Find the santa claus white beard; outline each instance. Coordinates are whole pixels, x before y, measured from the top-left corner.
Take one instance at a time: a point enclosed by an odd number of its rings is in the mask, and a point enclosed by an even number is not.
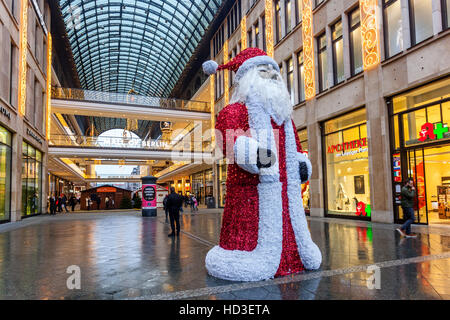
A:
[[[251,101],[251,102],[261,104],[267,113],[271,115],[278,124],[282,122],[290,119],[293,111],[293,107],[290,96],[286,86],[282,80],[265,79],[261,77],[256,68],[253,68],[246,73],[238,82],[230,102],[233,103],[240,102],[245,104]]]

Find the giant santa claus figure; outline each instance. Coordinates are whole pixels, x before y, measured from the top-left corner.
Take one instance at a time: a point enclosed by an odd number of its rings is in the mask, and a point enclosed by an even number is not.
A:
[[[306,269],[319,269],[322,260],[321,252],[311,238],[304,212],[301,195],[301,185],[309,180],[311,173],[311,164],[302,150],[291,116],[293,108],[289,94],[281,76],[277,63],[263,51],[257,48],[248,48],[240,53],[231,61],[225,65],[218,66],[214,61],[208,61],[203,64],[203,70],[210,75],[219,70],[231,70],[236,72],[234,93],[230,103],[217,115],[216,130],[216,141],[227,157],[228,165],[226,188],[227,192],[219,244],[209,251],[206,257],[206,268],[211,275],[223,279],[239,281],[257,281],[297,273]]]

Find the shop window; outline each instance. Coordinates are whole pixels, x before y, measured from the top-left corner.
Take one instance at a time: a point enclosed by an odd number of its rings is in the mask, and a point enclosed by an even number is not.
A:
[[[11,189],[11,152],[12,154],[11,142],[12,136],[10,132],[4,128],[0,126],[0,222],[9,221],[10,219],[10,211]]]
[[[227,171],[227,167],[226,160],[221,160],[218,165],[219,179],[218,183],[219,185],[219,207],[223,207],[225,206],[226,196],[226,187]]]
[[[413,45],[419,43],[433,35],[432,7],[432,0],[409,0],[410,9],[410,13],[411,33],[411,41]]]
[[[349,25],[350,35],[350,44],[351,66],[351,75],[353,76],[363,71],[362,48],[361,28],[360,17],[360,12],[359,8],[354,9],[349,15],[349,19],[350,27]]]
[[[303,55],[303,52],[301,51],[297,54],[298,64],[298,77],[299,85],[298,83],[299,89],[299,103],[304,101],[305,99],[305,94],[304,75]]]
[[[288,92],[290,93],[291,103],[294,104],[294,69],[292,57],[286,61],[287,71],[287,84]]]
[[[25,142],[23,142],[22,147],[22,215],[26,216],[38,214],[42,211],[41,205],[42,187],[42,153]]]
[[[326,161],[326,165],[324,169],[326,172],[326,200],[327,215],[338,216],[350,216],[364,218],[370,218],[371,213],[369,172],[367,128],[365,116],[365,108],[326,122],[324,136],[324,149]]]
[[[343,43],[342,26],[342,22],[340,21],[332,26],[332,37],[333,59],[333,65],[334,85],[339,84],[345,80],[344,69]]]
[[[448,78],[443,80],[437,81],[421,87],[417,89],[412,90],[401,95],[397,96],[392,99],[393,103],[393,114],[395,114],[411,109],[417,108],[421,106],[427,105],[431,103],[443,100],[450,98],[450,78]]]
[[[309,181],[308,183],[302,184],[302,194],[303,206],[305,210],[305,213],[309,214],[310,212],[310,201],[311,197]],[[302,149],[302,151],[308,153],[308,141],[307,128],[299,130],[297,132]]]
[[[328,89],[328,71],[327,50],[327,46],[326,35],[324,32],[322,35],[317,38],[318,47],[319,65],[318,63],[319,71],[319,92],[321,92],[327,89]]]
[[[403,42],[402,23],[401,0],[383,0],[384,23],[385,41],[386,53],[386,57],[391,57],[400,52],[403,51]]]

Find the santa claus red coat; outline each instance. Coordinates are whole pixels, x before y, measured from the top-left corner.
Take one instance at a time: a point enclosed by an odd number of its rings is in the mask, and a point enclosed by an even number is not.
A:
[[[308,228],[301,197],[301,184],[307,182],[300,179],[299,163],[306,163],[308,170],[308,180],[311,174],[311,163],[302,152],[300,143],[292,120],[280,121],[266,112],[257,100],[248,99],[245,103],[236,103],[226,106],[218,115],[216,125],[219,134],[216,142],[231,162],[228,166],[226,188],[227,192],[219,244],[208,252],[206,259],[206,268],[211,275],[224,279],[240,281],[256,281],[300,272],[305,269],[318,269],[321,263],[321,252],[313,242]],[[256,161],[258,149],[268,149],[275,153],[275,162],[268,168],[258,168]],[[270,63],[278,68],[274,61],[258,50],[258,56],[247,59],[240,65],[238,72],[252,67],[251,63]]]

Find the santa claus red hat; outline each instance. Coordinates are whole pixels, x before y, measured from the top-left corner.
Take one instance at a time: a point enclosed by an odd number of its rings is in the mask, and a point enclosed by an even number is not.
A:
[[[205,73],[209,75],[215,74],[219,70],[231,70],[236,72],[235,80],[237,81],[248,71],[254,67],[259,65],[266,64],[272,65],[279,73],[279,67],[277,63],[262,50],[258,48],[247,48],[239,53],[239,54],[226,64],[218,65],[215,61],[211,60],[204,62],[202,66]]]

